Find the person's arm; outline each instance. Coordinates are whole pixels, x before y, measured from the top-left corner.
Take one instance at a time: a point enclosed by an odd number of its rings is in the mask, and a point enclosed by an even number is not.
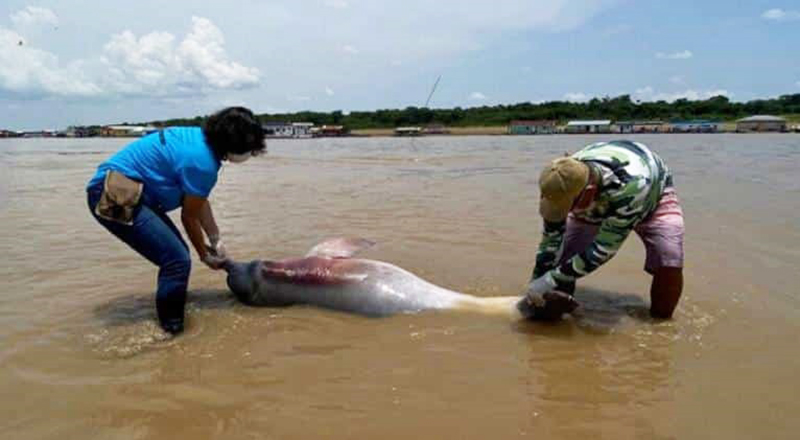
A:
[[[612,258],[640,219],[644,210],[644,202],[648,187],[642,184],[641,180],[630,181],[626,186],[615,191],[608,196],[609,215],[604,219],[593,241],[586,249],[534,279],[529,285],[527,293],[529,297],[536,297],[553,290],[558,290],[559,286],[572,284],[575,280],[592,272]]]
[[[544,221],[542,237],[536,255],[535,265],[532,275],[531,280],[538,278],[557,266],[566,227],[566,221],[553,223]]]
[[[209,239],[210,242],[213,246],[219,239],[220,234],[218,226],[215,221],[212,208],[210,202],[206,198],[200,213],[200,220],[202,228]]]
[[[218,269],[222,266],[213,259],[208,259],[209,255],[204,243],[202,219],[204,207],[207,203],[207,199],[202,197],[186,195],[183,200],[181,219],[188,236],[200,259],[212,269]]]
[[[557,283],[570,283],[592,272],[613,258],[636,224],[637,216],[615,216],[603,221],[592,243],[585,249],[548,272]]]

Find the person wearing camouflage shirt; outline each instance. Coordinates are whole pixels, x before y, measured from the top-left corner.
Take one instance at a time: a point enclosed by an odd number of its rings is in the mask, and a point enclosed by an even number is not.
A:
[[[543,236],[539,246],[532,278],[524,298],[517,306],[524,316],[534,319],[556,319],[576,308],[578,304],[572,296],[576,280],[592,272],[612,258],[633,230],[643,239],[647,252],[645,270],[654,276],[651,287],[651,315],[660,318],[671,318],[682,291],[683,244],[684,228],[682,210],[673,185],[671,173],[660,157],[639,142],[613,141],[592,144],[571,156],[555,159],[542,172],[539,182],[541,192],[540,212],[544,220]]]

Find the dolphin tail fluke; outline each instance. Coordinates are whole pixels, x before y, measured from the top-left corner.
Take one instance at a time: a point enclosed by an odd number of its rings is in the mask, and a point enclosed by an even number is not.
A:
[[[351,238],[340,237],[329,239],[322,242],[313,247],[305,257],[348,258],[363,250],[373,246],[376,242],[363,238]]]

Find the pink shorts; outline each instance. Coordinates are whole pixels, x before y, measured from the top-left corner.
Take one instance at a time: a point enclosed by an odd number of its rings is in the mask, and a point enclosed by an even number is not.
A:
[[[634,229],[644,243],[646,250],[646,259],[644,269],[651,274],[658,268],[665,267],[682,268],[684,257],[683,245],[684,233],[684,222],[682,209],[676,191],[672,188],[668,188],[663,194],[658,206],[651,216],[637,225]],[[564,252],[561,258],[562,262],[583,251],[591,244],[599,229],[599,225],[590,224],[577,219],[571,213],[568,218],[564,241]]]

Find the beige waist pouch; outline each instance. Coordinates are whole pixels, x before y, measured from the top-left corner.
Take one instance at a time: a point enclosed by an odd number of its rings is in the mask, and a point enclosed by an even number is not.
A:
[[[116,171],[110,170],[105,176],[103,192],[95,208],[95,213],[98,217],[108,220],[127,225],[132,225],[133,221],[134,211],[140,200],[143,189],[143,184],[129,178],[123,174]]]

